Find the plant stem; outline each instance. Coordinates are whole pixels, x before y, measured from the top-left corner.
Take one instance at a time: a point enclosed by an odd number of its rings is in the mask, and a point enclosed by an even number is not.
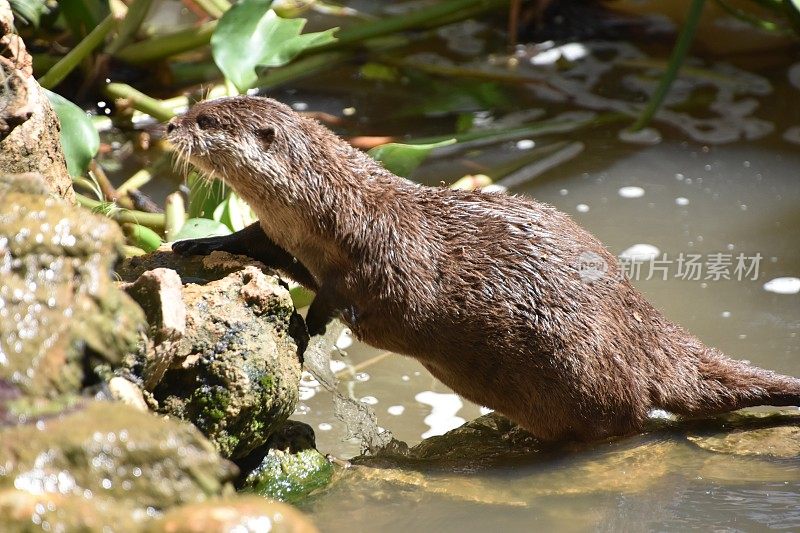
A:
[[[113,54],[129,43],[129,42],[136,34],[150,9],[153,0],[134,0],[128,8],[127,13],[120,26],[116,36],[109,45],[105,49],[106,53]]]
[[[471,8],[482,7],[486,10],[506,4],[510,0],[451,0],[449,1],[435,3],[428,7],[397,16],[379,19],[343,29],[338,32],[336,41],[312,49],[313,51],[330,50],[348,46],[369,39],[410,29],[422,26],[430,27],[431,22],[446,18],[448,22],[456,21],[450,17],[466,11],[471,15],[476,12]]]
[[[284,66],[268,70],[262,75],[258,79],[255,86],[262,89],[275,87],[284,83],[308,76],[330,68],[334,68],[351,56],[351,54],[340,52],[327,52],[298,59]]]
[[[207,14],[213,18],[217,19],[221,17],[225,10],[219,6],[212,0],[193,0],[194,3]]]
[[[178,191],[167,196],[165,204],[165,215],[166,219],[165,226],[165,237],[168,242],[173,241],[175,237],[180,231],[186,219],[186,215],[183,197]]]
[[[195,49],[208,44],[218,22],[217,20],[212,20],[198,27],[194,27],[171,34],[154,37],[148,40],[129,45],[116,52],[115,57],[132,64],[151,62]]]
[[[58,85],[70,72],[96,48],[102,43],[106,36],[117,24],[117,20],[110,14],[76,46],[42,76],[38,81],[41,86],[47,89],[51,89]]]
[[[111,209],[107,214],[108,217],[122,223],[130,223],[139,224],[161,232],[165,226],[165,215],[140,211],[121,209]],[[80,194],[75,194],[80,205],[89,209],[96,210],[100,212],[105,213],[104,209],[111,204],[92,199]]]
[[[125,195],[131,190],[138,189],[147,183],[152,180],[152,173],[147,169],[141,169],[120,185],[117,189],[117,193],[120,195]]]
[[[133,108],[149,115],[161,122],[167,121],[174,116],[173,111],[161,103],[161,101],[151,97],[126,84],[118,83],[110,83],[104,87],[104,91],[108,96],[117,99],[124,99],[128,100]]]
[[[667,68],[660,81],[659,85],[640,115],[630,129],[633,133],[647,126],[662,104],[687,54],[694,37],[704,5],[705,0],[692,0],[687,18],[672,51]]]

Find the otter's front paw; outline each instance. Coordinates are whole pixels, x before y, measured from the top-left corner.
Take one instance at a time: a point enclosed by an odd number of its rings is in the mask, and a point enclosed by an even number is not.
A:
[[[216,250],[223,249],[227,241],[224,237],[211,237],[183,240],[172,243],[171,247],[173,252],[183,256],[196,255],[207,255]]]
[[[317,335],[324,335],[326,331],[327,325],[330,319],[321,317],[307,316],[306,320],[306,324],[309,336],[313,337]]]

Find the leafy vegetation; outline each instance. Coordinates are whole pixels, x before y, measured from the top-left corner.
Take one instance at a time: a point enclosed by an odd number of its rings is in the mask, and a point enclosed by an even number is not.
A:
[[[197,23],[175,30],[155,25],[150,16],[153,0],[104,1],[100,0],[65,0],[56,4],[42,0],[15,0],[10,2],[21,25],[29,25],[26,36],[58,37],[60,45],[35,55],[40,84],[80,102],[87,95],[103,95],[112,101],[104,109],[112,113],[114,123],[124,128],[140,121],[165,122],[191,104],[190,100],[279,86],[357,59],[362,77],[373,84],[422,87],[406,100],[417,103],[397,110],[397,118],[447,113],[460,117],[450,134],[400,141],[394,138],[357,137],[352,141],[398,175],[409,176],[434,151],[472,148],[483,144],[570,131],[594,125],[633,121],[631,129],[641,129],[654,119],[683,64],[705,4],[704,0],[694,0],[658,88],[636,118],[629,113],[607,112],[585,117],[535,119],[502,127],[477,128],[473,109],[515,109],[510,88],[541,82],[518,73],[476,69],[455,64],[419,62],[409,54],[416,42],[442,26],[491,13],[505,13],[511,0],[443,0],[378,18],[322,2],[274,3],[270,0],[195,0],[189,3]],[[241,229],[256,220],[250,207],[219,182],[210,182],[192,172],[185,176],[186,186],[169,196],[164,210],[141,200],[140,188],[164,173],[163,156],[133,172],[129,179],[115,187],[94,161],[100,146],[97,123],[69,99],[50,91],[49,96],[62,124],[62,143],[81,203],[123,222],[133,254],[153,249],[166,240],[224,234]],[[800,29],[798,0],[750,0],[733,4],[728,0],[713,0],[732,15],[766,31],[784,34]],[[484,173],[501,180],[506,170],[545,161],[560,143],[545,143],[518,160]],[[313,13],[315,9],[336,15],[336,24],[318,31],[305,31],[307,14],[315,15],[314,26],[327,18]],[[170,90],[180,95],[163,99],[164,89],[151,83],[154,78],[169,80]]]

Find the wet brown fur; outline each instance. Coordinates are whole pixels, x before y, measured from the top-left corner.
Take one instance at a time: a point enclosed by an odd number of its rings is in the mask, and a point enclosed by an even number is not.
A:
[[[709,415],[757,405],[800,405],[800,380],[729,359],[666,319],[626,280],[617,280],[618,263],[597,239],[553,207],[524,197],[419,186],[397,177],[314,121],[300,116],[285,105],[266,98],[236,97],[201,103],[170,124],[170,140],[199,168],[223,178],[259,215],[261,226],[248,228],[228,248],[276,257],[272,262],[318,292],[316,307],[337,310],[359,338],[374,346],[412,356],[460,395],[504,414],[544,440],[570,439],[591,440],[640,431],[649,411],[658,408],[682,415]],[[609,274],[589,283],[581,278],[578,267],[585,252],[596,254],[609,265]],[[175,248],[184,253],[203,250],[182,243]]]

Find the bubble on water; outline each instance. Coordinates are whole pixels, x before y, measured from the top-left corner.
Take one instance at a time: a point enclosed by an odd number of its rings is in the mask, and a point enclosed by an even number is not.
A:
[[[370,405],[375,405],[378,403],[378,399],[376,397],[372,396],[365,396],[359,399],[359,401],[365,404]]]
[[[329,423],[322,422],[324,423],[319,423],[317,427],[320,431],[328,431],[332,430],[333,426]]]
[[[661,142],[662,137],[659,131],[654,128],[644,128],[638,131],[632,131],[626,128],[619,131],[618,134],[618,138],[620,141],[634,144],[647,145],[655,145]]]
[[[590,207],[586,204],[581,203],[576,206],[576,210],[579,212],[584,213],[588,212],[590,209]]]
[[[355,375],[355,378],[357,381],[364,382],[368,381],[370,378],[370,374],[369,374],[365,372],[360,372]]]
[[[684,197],[677,197],[675,200],[676,205],[681,206],[685,206],[689,204],[690,202],[688,198]]]
[[[350,329],[344,328],[341,332],[335,343],[336,348],[343,350],[347,349],[351,346],[353,342],[352,333]]]
[[[401,405],[394,405],[387,408],[388,415],[389,414],[395,416],[399,416],[403,414],[405,410],[405,407]]]
[[[335,373],[342,371],[347,368],[347,364],[343,361],[339,360],[334,360],[332,359],[329,364],[331,371]]]
[[[787,295],[800,293],[800,278],[794,277],[778,277],[766,282],[763,286],[764,291]]]
[[[424,423],[431,428],[420,436],[424,439],[437,435],[441,435],[466,423],[464,419],[455,415],[463,406],[463,402],[456,394],[448,393],[438,393],[431,391],[424,391],[417,394],[414,398],[419,402],[431,406],[432,410],[430,414],[424,418]]]
[[[682,181],[686,178],[685,177],[682,173],[676,173],[675,176],[676,179],[680,181]]]
[[[659,256],[661,252],[656,246],[650,244],[638,243],[626,249],[619,254],[621,258],[631,261],[649,261],[653,260]]]
[[[800,126],[794,126],[787,128],[784,132],[782,136],[785,141],[795,144],[800,144]]]
[[[308,109],[308,104],[304,102],[296,102],[291,104],[291,107],[296,111],[304,111]]]
[[[530,139],[523,139],[516,142],[516,148],[520,150],[529,150],[535,147],[535,141],[534,141]]]
[[[406,382],[410,381],[410,376],[406,375],[402,375],[401,378],[402,381]]]
[[[721,315],[723,318],[727,318],[731,317],[731,312],[729,311],[723,311],[721,314]]]
[[[787,69],[787,76],[789,81],[795,88],[800,89],[800,62],[794,64]]]
[[[626,187],[621,187],[618,191],[619,196],[626,198],[637,198],[641,197],[645,195],[645,191],[643,188],[636,186],[624,186]]]
[[[306,401],[312,399],[316,394],[316,388],[300,386],[298,389],[299,395],[298,397],[300,401]]]
[[[559,193],[560,193],[561,196],[566,196],[568,193],[568,189],[560,189]]]

